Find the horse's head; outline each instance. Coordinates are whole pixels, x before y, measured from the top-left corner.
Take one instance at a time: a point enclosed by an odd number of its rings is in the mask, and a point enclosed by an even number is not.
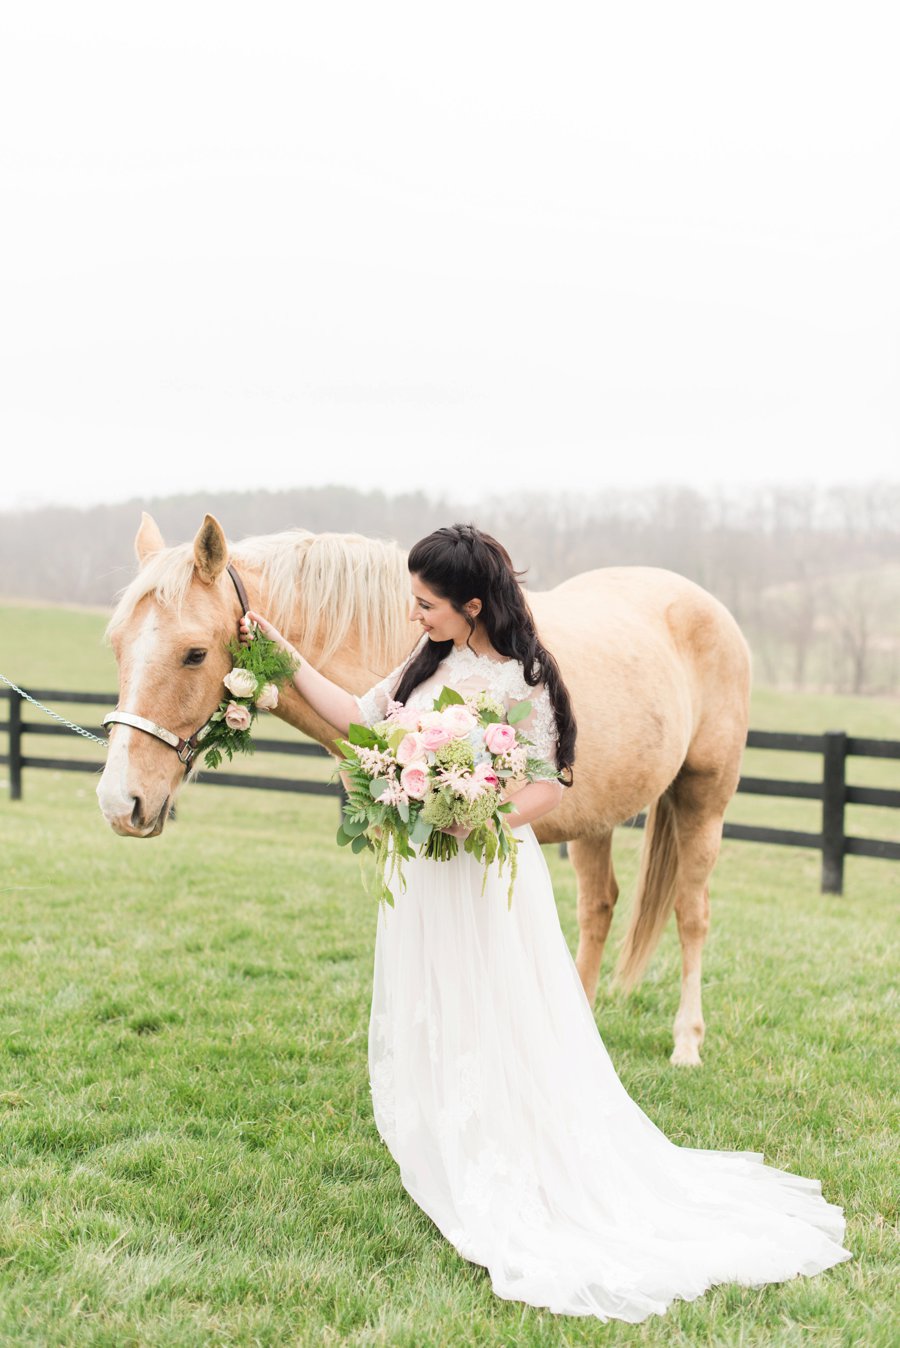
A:
[[[141,570],[122,596],[107,630],[119,667],[119,708],[187,739],[204,725],[223,697],[223,679],[232,665],[226,644],[236,633],[240,605],[227,571],[228,547],[220,524],[208,514],[192,544],[167,549],[154,519],[145,513],[134,543]],[[114,831],[124,836],[153,837],[162,831],[168,812],[187,773],[174,748],[142,730],[123,724],[112,724],[107,762],[97,788],[101,810]]]

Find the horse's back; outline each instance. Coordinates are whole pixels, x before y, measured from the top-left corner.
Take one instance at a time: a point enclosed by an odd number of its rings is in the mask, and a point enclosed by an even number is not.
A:
[[[660,647],[660,643],[691,663],[713,647],[719,657],[726,655],[736,669],[749,667],[749,648],[734,617],[720,599],[694,581],[669,569],[646,566],[615,566],[579,573],[547,591],[536,592],[528,597],[543,640],[551,650],[555,639],[567,647],[575,634],[583,645],[626,644],[631,651]]]
[[[723,603],[690,579],[668,570],[650,567],[608,567],[578,574],[551,590],[529,595],[540,639],[557,658],[579,721],[579,765],[624,793],[618,804],[631,811],[633,795],[640,806],[657,796],[680,768],[703,726],[714,724],[716,738],[727,742],[725,748],[714,747],[713,756],[731,759],[745,735],[750,678],[750,651],[737,623]]]

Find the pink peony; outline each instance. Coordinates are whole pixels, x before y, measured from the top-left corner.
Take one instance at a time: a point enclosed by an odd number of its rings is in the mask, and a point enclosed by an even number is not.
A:
[[[483,736],[485,745],[492,754],[502,754],[512,748],[516,741],[516,733],[515,728],[507,724],[498,722],[486,725]]]
[[[432,710],[423,712],[420,717],[420,724],[423,729],[435,728],[443,726],[443,715],[441,711]]]
[[[432,752],[449,743],[454,737],[450,731],[440,724],[423,730],[420,737],[421,746],[424,751]]]
[[[494,787],[499,786],[500,779],[489,763],[480,763],[475,767],[473,775],[476,781],[482,784]]]
[[[406,765],[422,755],[421,735],[409,733],[400,742],[396,752],[396,758],[399,764]]]
[[[413,761],[403,768],[400,775],[400,785],[410,799],[422,799],[427,792],[428,779],[426,766],[420,761]]]
[[[230,729],[238,731],[247,730],[251,723],[251,715],[248,708],[231,701],[226,709],[224,719],[226,724]]]
[[[449,730],[453,738],[465,738],[477,723],[477,719],[465,706],[458,704],[452,704],[443,710],[443,727]]]

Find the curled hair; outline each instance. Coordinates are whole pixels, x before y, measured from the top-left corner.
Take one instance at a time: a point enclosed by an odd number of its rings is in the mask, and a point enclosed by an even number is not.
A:
[[[408,555],[409,573],[419,575],[432,591],[446,600],[466,619],[472,634],[477,624],[464,609],[464,604],[476,597],[482,601],[480,617],[492,647],[499,653],[522,663],[525,681],[531,686],[545,683],[556,718],[558,767],[567,774],[562,783],[571,787],[577,729],[570,698],[555,659],[538,640],[532,613],[508,552],[495,538],[470,524],[458,524],[438,529],[415,544]],[[404,703],[416,686],[428,678],[452,649],[453,641],[427,641],[404,669],[393,697]]]

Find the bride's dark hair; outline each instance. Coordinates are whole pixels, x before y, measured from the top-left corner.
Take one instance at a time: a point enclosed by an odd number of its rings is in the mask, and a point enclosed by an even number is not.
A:
[[[492,647],[501,654],[521,662],[526,682],[531,686],[544,682],[555,714],[558,738],[557,764],[569,776],[562,783],[571,787],[576,737],[576,724],[569,696],[556,661],[538,640],[532,615],[516,572],[505,548],[490,535],[469,524],[455,524],[435,531],[415,544],[408,555],[409,573],[420,576],[432,591],[449,602],[466,620],[472,633],[476,625],[462,605],[476,597],[482,602],[480,617]],[[404,703],[415,687],[429,677],[452,649],[453,641],[438,642],[427,640],[404,670],[393,697]]]

